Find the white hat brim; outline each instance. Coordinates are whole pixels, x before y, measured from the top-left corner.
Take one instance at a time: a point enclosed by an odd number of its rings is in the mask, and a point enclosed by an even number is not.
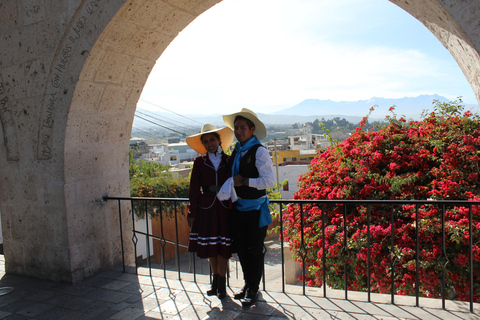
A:
[[[225,128],[220,128],[203,132],[190,136],[186,138],[186,142],[192,149],[201,154],[206,154],[207,152],[201,140],[202,135],[216,132],[219,134],[222,148],[223,150],[227,150],[232,144],[234,139],[234,134],[232,130],[228,127],[223,127]]]
[[[258,118],[255,113],[254,113],[248,109],[244,108],[243,108],[241,112],[239,112],[232,114],[228,115],[224,115],[223,118],[225,123],[230,129],[234,130],[234,123],[235,119],[237,116],[241,116],[252,121],[255,127],[255,130],[254,135],[260,140],[266,137],[266,128],[264,124]]]

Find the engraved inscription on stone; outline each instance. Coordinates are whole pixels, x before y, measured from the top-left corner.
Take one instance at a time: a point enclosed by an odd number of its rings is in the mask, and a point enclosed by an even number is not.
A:
[[[37,155],[39,159],[50,159],[52,155],[51,141],[55,120],[56,109],[64,101],[63,96],[65,91],[62,87],[65,77],[68,73],[68,67],[71,60],[79,50],[78,45],[79,41],[87,28],[89,18],[99,7],[100,0],[92,0],[86,2],[82,9],[83,13],[79,15],[73,23],[70,30],[67,31],[67,35],[60,47],[61,49],[55,58],[49,81],[50,85],[47,88],[45,97],[43,102],[41,124],[39,131],[39,143]]]
[[[3,133],[5,146],[6,146],[7,160],[12,161],[18,160],[18,146],[16,134],[16,129],[12,113],[8,105],[8,98],[6,94],[6,90],[4,86],[2,77],[0,74],[0,119],[2,126]]]

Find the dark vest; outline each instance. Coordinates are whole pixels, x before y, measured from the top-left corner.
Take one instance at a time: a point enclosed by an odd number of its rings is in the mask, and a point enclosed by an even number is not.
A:
[[[250,148],[246,153],[240,160],[239,173],[242,177],[253,178],[259,178],[259,173],[255,165],[256,159],[256,152],[259,147],[263,147],[260,143]],[[265,189],[261,190],[254,188],[246,186],[241,186],[239,187],[235,187],[235,190],[238,196],[243,199],[257,199],[267,194]],[[235,158],[236,150],[232,154],[232,158]]]

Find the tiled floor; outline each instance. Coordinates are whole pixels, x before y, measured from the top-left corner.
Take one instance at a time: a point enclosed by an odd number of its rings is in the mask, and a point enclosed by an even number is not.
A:
[[[302,292],[286,294],[272,291],[262,291],[259,301],[251,308],[243,308],[239,302],[229,297],[222,300],[204,295],[208,287],[208,276],[198,275],[195,282],[185,274],[181,276],[186,279],[179,281],[177,272],[167,272],[167,279],[163,279],[163,271],[149,274],[148,269],[140,269],[146,275],[138,275],[116,271],[105,272],[73,285],[4,274],[4,257],[0,255],[0,288],[14,287],[13,292],[0,296],[0,319],[66,319],[70,320],[103,319],[229,319],[270,319],[438,319],[480,319],[480,307],[475,305],[476,314],[469,313],[469,304],[449,303],[447,312],[441,309],[437,300],[421,300],[421,307],[412,306],[412,300],[399,300],[400,305],[361,302],[361,298],[349,293],[349,300],[338,298],[323,298],[321,290],[308,289],[308,295],[301,294]],[[238,288],[232,279],[231,286],[228,290],[230,297]],[[292,288],[298,291],[302,287],[290,286]]]

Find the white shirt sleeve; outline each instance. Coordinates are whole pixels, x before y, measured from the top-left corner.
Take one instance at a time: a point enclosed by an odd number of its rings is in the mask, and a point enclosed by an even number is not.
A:
[[[259,173],[259,178],[249,178],[249,186],[257,189],[261,190],[269,188],[274,187],[275,181],[272,160],[267,150],[263,147],[259,147],[256,152],[256,167]]]

